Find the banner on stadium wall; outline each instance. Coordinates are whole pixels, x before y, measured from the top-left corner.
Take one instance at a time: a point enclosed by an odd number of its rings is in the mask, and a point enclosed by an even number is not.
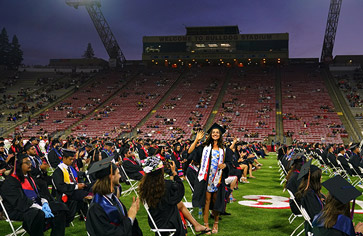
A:
[[[238,41],[242,41],[247,40],[245,41],[266,40],[288,40],[288,33],[283,33],[279,34],[240,34],[218,35],[188,35],[166,36],[143,36],[143,42],[199,42],[209,42],[207,41],[215,42]]]

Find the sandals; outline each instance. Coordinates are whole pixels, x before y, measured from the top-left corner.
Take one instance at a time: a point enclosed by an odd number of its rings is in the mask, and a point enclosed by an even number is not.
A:
[[[241,183],[249,183],[249,182],[246,177],[241,177],[240,180]]]
[[[217,234],[218,232],[218,223],[220,222],[214,222],[213,228],[212,231],[213,234]]]
[[[204,223],[204,225],[206,228],[198,234],[196,235],[203,235],[201,234],[211,235],[212,231],[209,227],[209,224],[208,223]],[[207,230],[208,229],[210,230]]]
[[[210,235],[212,230],[208,228],[210,227],[206,226],[205,225],[205,229],[201,231],[195,233],[199,233],[195,235],[204,235],[202,234]]]

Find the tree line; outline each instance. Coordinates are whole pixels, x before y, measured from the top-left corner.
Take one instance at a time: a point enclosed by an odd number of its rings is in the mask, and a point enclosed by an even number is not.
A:
[[[0,35],[0,66],[4,66],[8,68],[14,69],[18,67],[22,63],[23,59],[23,52],[19,43],[19,41],[16,35],[13,36],[11,42],[9,41],[9,37],[7,32],[5,28],[3,28]]]

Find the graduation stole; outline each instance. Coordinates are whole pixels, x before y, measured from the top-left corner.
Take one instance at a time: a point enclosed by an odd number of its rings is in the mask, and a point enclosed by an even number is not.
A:
[[[182,163],[180,163],[181,157],[180,159],[180,154],[175,152],[174,150],[173,152],[174,156],[175,156],[177,161],[179,161],[179,166],[177,167],[178,169],[178,176],[183,176]]]
[[[64,177],[63,179],[65,183],[70,184],[71,184],[72,181],[71,180],[70,175],[68,171],[68,166],[63,163],[60,163],[58,166],[63,173],[63,177]],[[76,181],[78,181],[78,176],[76,170],[71,166],[69,166]],[[76,184],[78,183],[73,183]]]
[[[29,179],[33,182],[32,183],[35,188],[35,190],[32,186],[29,181],[27,177],[24,178],[24,182],[21,182],[18,176],[13,173],[10,175],[19,181],[26,196],[30,199],[35,202],[37,202],[38,196],[38,191],[35,186],[36,186],[34,181],[29,175]]]
[[[53,148],[59,159],[62,160],[62,155],[58,152],[56,148]],[[61,162],[62,162],[62,161],[61,160]]]
[[[123,217],[117,207],[113,205],[111,200],[108,197],[99,195],[100,194],[95,194],[93,199],[93,203],[94,202],[100,205],[105,212],[110,222],[110,224],[116,225],[116,226],[120,225],[121,221],[121,217]],[[123,206],[118,202],[116,203],[119,205],[120,209],[123,209]]]
[[[348,217],[343,215],[338,215],[336,223],[334,224],[332,228],[342,232],[348,235],[353,236],[355,235],[355,232],[353,224],[351,218]],[[322,212],[321,212],[315,216],[314,219],[313,223],[313,227],[317,227],[324,228],[324,220],[320,218],[322,214]]]
[[[212,146],[210,145],[208,146],[206,146],[203,148],[202,157],[200,169],[198,176],[198,181],[200,182],[203,180],[207,181],[208,176],[209,163],[211,158],[210,157]],[[215,186],[219,186],[220,183],[222,178],[222,174],[223,170],[221,169],[217,169],[217,171],[213,180],[213,182]],[[218,162],[218,164],[222,164],[224,161],[224,150],[220,148],[219,147],[219,152],[220,154]]]
[[[141,148],[144,150],[146,158],[147,156],[148,158],[148,151],[143,147]]]

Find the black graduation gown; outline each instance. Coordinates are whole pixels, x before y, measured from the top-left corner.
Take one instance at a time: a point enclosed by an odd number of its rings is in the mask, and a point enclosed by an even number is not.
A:
[[[56,168],[61,161],[59,158],[58,154],[56,153],[54,149],[52,149],[48,154],[48,159],[50,164],[52,168]],[[61,152],[59,151],[58,151],[59,153]]]
[[[126,173],[129,177],[130,178],[136,180],[141,180],[143,176],[140,172],[141,171],[143,171],[142,167],[137,164],[132,163],[132,161],[131,161],[126,158],[124,158],[122,165],[124,168],[126,172]]]
[[[327,157],[332,165],[335,167],[339,167],[339,166],[336,160],[336,156],[332,153],[328,152]]]
[[[315,227],[314,226],[312,231],[314,236],[349,236],[349,235],[341,231],[331,228]]]
[[[83,201],[84,197],[88,195],[89,192],[84,189],[76,189],[75,190],[77,182],[76,184],[68,184],[64,182],[64,178],[62,170],[58,167],[59,168],[56,168],[53,174],[53,180],[56,190],[56,196],[58,201],[61,201],[62,195],[65,194],[68,196],[68,200],[66,203],[70,211],[70,214],[73,218],[79,209],[81,209],[83,214],[86,215],[87,209],[87,204]]]
[[[315,215],[319,213],[322,210],[323,206],[321,202],[318,198],[318,197],[313,190],[309,189],[308,189],[305,194],[301,199],[299,199],[301,203],[301,206],[305,208],[306,211],[309,216],[311,221],[313,220]],[[309,224],[305,221],[305,224],[304,224],[306,235],[308,235],[307,232],[311,232],[312,230]]]
[[[139,227],[136,217],[133,224],[131,224],[131,220],[127,217],[127,210],[125,206],[121,203],[126,216],[121,216],[122,214],[120,211],[121,225],[116,225],[111,223],[105,211],[98,203],[92,202],[90,205],[87,215],[86,228],[88,233],[92,236],[100,236],[98,235],[107,236],[143,236],[141,229]]]
[[[232,153],[228,155],[231,155],[232,159],[231,164],[231,168],[229,170],[229,176],[237,176],[238,180],[242,177],[242,170],[236,168],[239,167],[239,163],[238,162],[239,156],[238,152],[234,152],[230,149],[225,150]]]
[[[149,208],[150,213],[152,216],[156,224],[159,229],[176,229],[174,236],[185,236],[186,232],[183,225],[179,211],[176,205],[181,201],[184,196],[185,191],[183,183],[180,178],[176,175],[174,177],[174,181],[169,180],[165,180],[165,193],[163,197],[156,208]],[[154,227],[150,219],[149,220],[149,225],[152,229]],[[156,232],[155,235],[159,235]],[[161,234],[164,235],[169,235],[167,234]]]
[[[197,179],[197,173],[198,175],[197,170],[196,172],[193,168],[189,167],[188,167],[186,171],[186,176],[188,179],[190,183],[190,184],[194,190],[194,184]]]
[[[32,235],[43,235],[44,228],[46,223],[51,223],[53,230],[51,235],[64,235],[65,229],[66,224],[70,223],[72,219],[67,216],[68,209],[65,204],[56,202],[48,202],[54,216],[54,218],[46,219],[43,211],[39,209],[30,207],[35,203],[26,196],[23,190],[20,182],[15,178],[9,175],[4,182],[1,189],[1,195],[4,200],[4,205],[9,215],[10,219],[19,221],[23,221],[23,226],[26,231]],[[45,198],[39,193],[38,198]],[[35,186],[37,189],[39,188]]]
[[[229,171],[231,163],[231,156],[229,151],[225,151],[225,158],[224,163],[227,165],[225,169],[223,169],[221,182],[218,188],[217,193],[217,198],[215,203],[213,207],[209,208],[219,212],[224,212],[226,203],[225,200],[227,192],[225,183],[225,179],[229,177]],[[197,177],[194,183],[194,191],[192,201],[193,207],[205,207],[205,202],[207,187],[207,181],[203,180],[199,182]],[[203,146],[199,146],[192,153],[194,162],[200,163],[202,158]],[[209,175],[211,161],[209,161],[209,165],[207,177]],[[212,150],[209,157],[211,160],[211,156]],[[210,204],[212,205],[212,200]]]
[[[301,178],[300,180],[297,180],[297,178],[299,174],[298,172],[293,172],[291,175],[289,180],[287,180],[286,187],[289,190],[295,195],[298,190],[298,186],[299,186],[301,182]],[[289,200],[289,203],[291,211],[296,215],[297,215],[301,214],[296,205],[293,201],[294,200]],[[300,204],[298,200],[296,199],[297,204]]]
[[[35,164],[35,166],[34,167],[32,163],[30,175],[34,177],[34,180],[39,187],[39,189],[42,194],[48,201],[52,201],[54,200],[50,193],[48,189],[48,185],[51,185],[51,177],[47,175],[47,172],[45,172],[40,169],[40,165],[42,164],[42,161],[36,157],[28,157],[33,160]]]
[[[138,153],[139,155],[140,160],[142,160],[146,159],[147,156],[145,155],[147,155],[143,149],[141,148],[140,148]]]
[[[352,171],[349,166],[348,163],[348,162],[344,156],[342,155],[340,155],[338,154],[337,158],[343,167],[346,172],[350,175],[352,175]]]
[[[360,156],[355,153],[352,153],[354,154],[350,157],[349,162],[351,163],[358,174],[362,174],[361,173],[358,167],[359,167],[360,162],[361,160]]]

